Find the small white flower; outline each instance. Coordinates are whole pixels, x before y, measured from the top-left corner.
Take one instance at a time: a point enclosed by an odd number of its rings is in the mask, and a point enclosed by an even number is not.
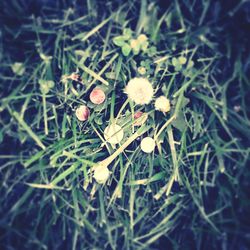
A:
[[[235,112],[239,112],[241,110],[241,106],[240,105],[236,105],[233,107]]]
[[[145,137],[141,142],[141,150],[146,153],[150,153],[154,151],[155,147],[155,140],[150,137]]]
[[[137,37],[139,38],[137,38],[140,43],[142,43],[148,40],[147,36],[144,34],[142,34]]]
[[[186,64],[187,61],[186,57],[182,56],[181,55],[178,59],[180,64],[182,65]]]
[[[133,100],[136,104],[140,105],[149,104],[153,98],[154,90],[150,82],[145,78],[132,78],[128,83],[125,89],[125,93],[127,93],[129,99]]]
[[[135,39],[132,39],[130,42],[130,46],[132,49],[138,47],[139,45],[139,41]]]
[[[170,110],[170,102],[165,96],[161,96],[157,98],[155,102],[155,109],[163,112],[169,112]]]
[[[112,124],[105,128],[104,132],[104,136],[105,140],[111,144],[115,145],[116,144],[120,143],[123,138],[124,134],[124,132],[122,128],[118,125],[116,124]]]
[[[146,73],[146,68],[141,66],[138,68],[138,73],[142,75],[145,75]]]
[[[106,166],[100,165],[98,165],[95,167],[94,174],[93,176],[97,183],[98,182],[100,184],[104,184],[106,182],[110,175],[110,172]]]

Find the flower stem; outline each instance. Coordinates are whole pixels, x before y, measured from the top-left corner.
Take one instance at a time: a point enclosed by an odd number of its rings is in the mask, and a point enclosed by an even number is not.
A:
[[[146,127],[141,127],[141,128],[130,137],[129,137],[127,141],[122,145],[111,155],[102,161],[97,164],[105,167],[109,167],[107,166],[120,154],[137,138],[143,134],[150,129],[148,128],[150,127],[144,128]]]

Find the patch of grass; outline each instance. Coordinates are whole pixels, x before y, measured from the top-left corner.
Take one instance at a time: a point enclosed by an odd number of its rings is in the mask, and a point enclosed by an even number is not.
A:
[[[245,249],[249,243],[249,142],[249,45],[247,41],[247,9],[250,5],[245,1],[223,3],[210,1],[117,1],[43,1],[3,0],[2,4],[0,40],[1,62],[0,138],[1,142],[0,167],[1,184],[0,193],[0,249],[165,249]],[[127,98],[124,89],[130,79],[139,76],[148,78],[155,90],[154,101],[150,105],[138,106]],[[125,137],[119,146],[112,146],[104,139],[104,129],[114,121],[123,128]],[[102,185],[94,181],[92,169],[105,158],[111,173],[107,182]],[[166,95],[171,102],[171,110],[167,115],[153,109],[155,97]],[[89,101],[89,93],[97,86],[106,92],[106,101],[100,105],[95,105]],[[140,141],[146,135],[156,140],[156,150],[149,155],[140,150]],[[149,114],[145,126],[139,128],[132,126],[134,113],[139,110]],[[87,105],[90,110],[89,120],[85,122],[78,121],[74,111],[81,105]],[[147,36],[147,41],[133,47],[131,40],[136,40],[142,34]],[[79,75],[79,80],[72,80],[71,73]],[[123,150],[115,151],[125,143]]]

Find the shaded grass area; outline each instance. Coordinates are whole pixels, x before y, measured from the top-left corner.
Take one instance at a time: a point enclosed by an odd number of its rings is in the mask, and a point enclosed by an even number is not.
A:
[[[249,244],[249,177],[249,38],[249,4],[245,1],[230,1],[226,3],[210,1],[55,1],[33,1],[12,0],[1,2],[1,29],[0,36],[1,64],[0,137],[1,141],[0,244],[2,249],[165,249],[245,249]],[[115,149],[103,146],[103,130],[115,118],[125,130],[126,138],[132,135],[131,116],[138,109],[151,113],[147,122],[149,136],[157,135],[157,148],[153,154],[144,154],[140,149],[140,138],[136,140],[110,164],[111,177],[105,185],[98,185],[91,177],[90,170],[93,164],[108,157]],[[154,96],[165,95],[171,100],[171,112],[165,115],[154,110],[152,105],[139,107],[130,102],[124,107],[127,98],[123,91],[129,79],[138,75],[139,66],[145,67],[147,77],[158,90]],[[114,44],[113,38],[122,35],[126,28],[131,28],[133,38],[145,33],[149,39],[149,45],[146,51],[124,56],[120,48]],[[101,86],[108,97],[103,105],[95,106],[89,100],[89,93],[96,86]],[[76,119],[74,111],[81,104],[87,104],[92,112],[88,122],[82,123]],[[69,80],[62,81],[62,76],[78,71],[83,83]],[[161,131],[161,129],[173,115],[178,117]],[[188,61],[183,64],[177,63],[181,55]],[[54,86],[45,85],[51,80]]]

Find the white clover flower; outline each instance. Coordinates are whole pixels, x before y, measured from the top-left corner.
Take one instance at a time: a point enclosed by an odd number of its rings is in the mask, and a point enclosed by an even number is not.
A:
[[[129,99],[133,100],[136,104],[141,105],[149,104],[153,98],[154,90],[150,82],[145,78],[132,78],[128,83],[125,89],[125,93],[127,93]]]
[[[112,124],[105,128],[104,132],[104,136],[105,140],[111,144],[115,145],[116,144],[120,143],[122,140],[124,135],[124,131],[123,130],[119,125],[115,124]]]
[[[110,175],[110,172],[106,166],[100,165],[98,165],[95,167],[94,174],[93,176],[97,183],[102,184],[104,184],[106,182]]]
[[[169,112],[170,110],[170,102],[165,96],[161,96],[157,98],[155,102],[155,109],[163,112]]]
[[[146,137],[142,139],[141,143],[140,147],[141,145],[141,150],[146,153],[150,153],[154,151],[155,147],[155,140],[150,137]]]

